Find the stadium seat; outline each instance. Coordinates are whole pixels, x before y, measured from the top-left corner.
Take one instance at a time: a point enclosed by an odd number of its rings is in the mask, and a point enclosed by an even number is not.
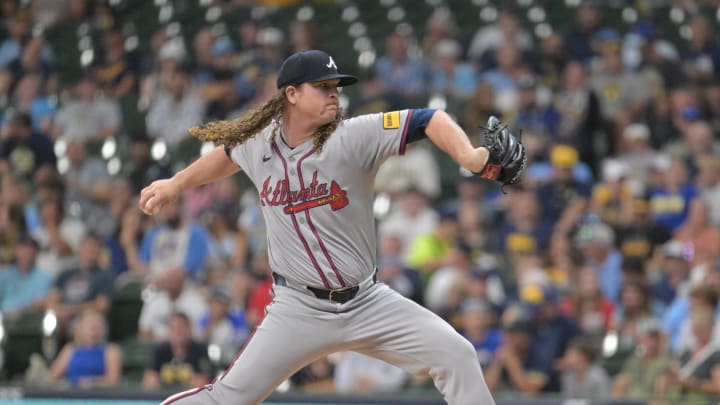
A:
[[[130,338],[123,341],[120,345],[122,356],[123,368],[123,380],[125,384],[131,387],[136,387],[141,385],[142,380],[145,369],[149,366],[152,357],[153,345],[152,343],[141,341],[135,338]]]
[[[138,320],[143,303],[141,295],[141,286],[139,282],[132,282],[118,288],[112,300],[111,307],[107,315],[109,330],[109,341],[120,342],[137,335],[138,329]]]
[[[4,325],[6,334],[3,347],[5,354],[4,372],[7,378],[11,378],[19,376],[25,372],[29,365],[30,356],[34,353],[38,353],[42,354],[42,345],[43,337],[42,326],[44,313],[43,311],[27,313],[17,320],[10,321],[6,320]]]

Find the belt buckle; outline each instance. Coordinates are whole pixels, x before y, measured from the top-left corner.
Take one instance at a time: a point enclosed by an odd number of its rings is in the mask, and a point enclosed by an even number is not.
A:
[[[338,293],[342,293],[347,291],[352,287],[342,287],[344,288],[337,289],[333,289],[329,290],[328,300],[332,302],[339,303],[343,303],[338,301],[333,300],[333,294]]]

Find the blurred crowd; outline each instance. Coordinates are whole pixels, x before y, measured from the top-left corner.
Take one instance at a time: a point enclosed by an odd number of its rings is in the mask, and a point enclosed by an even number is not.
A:
[[[377,174],[375,210],[378,226],[380,280],[446,319],[475,346],[489,387],[501,395],[552,393],[567,397],[670,398],[696,400],[720,395],[720,45],[715,20],[718,1],[669,1],[687,17],[687,35],[671,40],[660,35],[654,21],[640,19],[621,32],[606,20],[607,1],[578,2],[564,31],[539,33],[526,30],[517,8],[500,6],[494,19],[471,33],[459,29],[451,12],[439,6],[419,32],[391,31],[375,60],[356,67],[362,83],[342,93],[347,115],[429,106],[450,111],[478,146],[483,141],[481,128],[491,114],[502,118],[527,146],[530,162],[521,185],[502,190],[459,169],[425,142],[411,146],[405,156],[390,158]],[[143,216],[136,206],[138,191],[152,180],[169,176],[179,167],[171,158],[199,150],[186,129],[207,121],[236,118],[274,93],[278,64],[294,51],[324,47],[311,18],[277,28],[271,19],[248,18],[220,36],[209,26],[199,29],[189,45],[158,27],[146,52],[133,52],[112,7],[120,1],[3,1],[0,42],[0,318],[6,325],[38,312],[53,314],[58,350],[32,361],[25,375],[1,374],[4,380],[88,388],[125,384],[123,342],[108,340],[108,317],[118,290],[139,284],[142,303],[137,325],[123,325],[152,348],[138,384],[147,389],[190,387],[206,383],[225,368],[262,318],[272,287],[257,193],[240,176],[189,191],[154,217]],[[393,366],[353,353],[339,353],[317,361],[292,376],[283,386],[312,391],[364,392],[395,391],[432,384],[426,376],[408,375]],[[42,31],[67,21],[86,21],[100,28],[102,49],[78,76],[66,75],[55,63],[64,50],[52,48]],[[221,13],[258,2],[215,1]],[[119,147],[127,153],[120,162],[111,158]],[[136,114],[126,113],[129,99]]]

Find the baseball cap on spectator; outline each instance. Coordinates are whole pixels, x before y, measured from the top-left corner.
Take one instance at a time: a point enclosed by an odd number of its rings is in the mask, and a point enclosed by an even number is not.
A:
[[[672,159],[666,155],[657,155],[653,160],[652,165],[652,169],[656,171],[663,172],[667,171],[670,167],[672,163]]]
[[[232,300],[232,295],[227,287],[223,286],[215,286],[211,292],[210,298],[224,304],[230,304]]]
[[[17,241],[17,246],[23,245],[24,246],[32,246],[36,248],[36,249],[40,247],[37,241],[28,234],[24,233],[19,236],[19,237]]]
[[[637,326],[637,330],[638,334],[643,335],[651,334],[656,335],[663,333],[662,325],[657,319],[650,317],[646,317],[640,320],[639,319]]]
[[[257,44],[261,46],[277,46],[281,44],[283,40],[283,34],[281,30],[277,28],[273,27],[266,27],[258,31],[256,39]]]
[[[666,258],[678,259],[679,260],[688,261],[688,252],[685,246],[679,241],[675,240],[671,240],[663,246],[663,253]]]
[[[517,86],[519,90],[527,90],[534,89],[538,86],[538,82],[535,76],[531,74],[523,74],[517,81]]]
[[[223,37],[217,39],[212,48],[211,52],[212,56],[218,56],[230,54],[235,52],[235,47],[229,38]]]
[[[490,312],[492,309],[488,303],[481,299],[477,298],[470,298],[465,300],[461,303],[460,310],[460,314],[465,314],[469,312],[474,311]]]
[[[283,63],[280,69],[277,80],[277,88],[279,89],[289,85],[298,85],[308,82],[318,82],[326,80],[340,79],[338,86],[347,86],[358,82],[355,76],[339,73],[336,65],[332,57],[325,52],[320,50],[308,50],[295,53],[286,59]]]
[[[650,139],[650,131],[646,124],[640,123],[632,123],[627,126],[623,131],[623,138],[629,141],[646,140]]]
[[[566,145],[557,145],[552,148],[551,153],[551,162],[553,167],[566,169],[570,169],[574,167],[577,163],[579,159],[579,155],[576,149],[570,146]]]
[[[682,118],[687,121],[695,121],[700,119],[701,117],[700,111],[697,107],[693,106],[689,106],[684,108],[683,108],[681,112]]]
[[[534,328],[532,322],[526,319],[522,318],[518,318],[505,324],[503,328],[505,332],[510,333],[518,333],[531,334]]]
[[[187,53],[184,44],[182,40],[172,39],[165,42],[161,47],[159,53],[159,60],[169,60],[182,61],[186,59]]]
[[[655,39],[656,35],[656,30],[654,26],[646,22],[641,22],[634,27],[632,32],[637,35],[645,41],[651,41]]]
[[[432,53],[435,58],[456,58],[460,56],[462,52],[462,48],[457,41],[450,39],[445,39],[438,42],[432,49]]]
[[[628,168],[624,163],[615,159],[608,159],[603,162],[602,169],[602,173],[604,181],[617,181],[623,178],[627,175]]]
[[[590,223],[582,226],[578,231],[575,237],[575,241],[577,246],[581,247],[591,243],[599,243],[609,247],[614,243],[614,234],[611,228],[607,225],[603,223]]]
[[[619,50],[620,46],[621,37],[619,33],[614,29],[610,28],[605,28],[598,31],[593,38],[596,45],[602,50]]]

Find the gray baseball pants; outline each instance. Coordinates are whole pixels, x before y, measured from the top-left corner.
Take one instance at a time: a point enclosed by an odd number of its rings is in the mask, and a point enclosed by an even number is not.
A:
[[[412,374],[427,372],[449,405],[495,405],[494,401],[485,382],[473,346],[447,323],[435,314],[380,283],[363,282],[356,298],[341,304],[318,298],[297,288],[274,285],[274,300],[267,308],[266,316],[234,361],[222,375],[210,384],[174,395],[166,399],[161,405],[203,405],[218,404],[252,405],[259,404],[272,393],[277,386],[302,367],[319,358],[338,351],[353,351],[377,358],[400,367]]]

